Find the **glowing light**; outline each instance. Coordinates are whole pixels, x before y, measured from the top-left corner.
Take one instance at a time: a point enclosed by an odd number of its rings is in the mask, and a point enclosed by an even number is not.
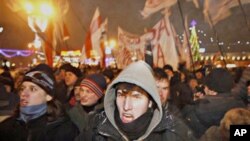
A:
[[[28,2],[27,1],[24,5],[24,7],[27,13],[30,14],[34,11],[34,8],[32,4]]]
[[[0,27],[0,33],[2,33],[4,28],[2,27]]]
[[[194,20],[191,21],[191,26],[194,26],[198,23]]]
[[[207,50],[204,48],[199,48],[199,52],[202,53],[203,53]]]
[[[227,64],[226,67],[229,68],[235,68],[237,66],[234,64]]]
[[[42,44],[41,40],[37,39],[39,40],[34,40],[34,46],[35,48],[39,48],[43,45]]]
[[[115,40],[110,40],[109,43],[111,48],[114,48],[116,45],[117,44]]]
[[[54,12],[53,13],[53,8],[50,4],[46,3],[44,3],[40,5],[40,11],[43,15],[48,16],[52,16]]]
[[[4,64],[8,67],[10,67],[10,62],[8,61]]]

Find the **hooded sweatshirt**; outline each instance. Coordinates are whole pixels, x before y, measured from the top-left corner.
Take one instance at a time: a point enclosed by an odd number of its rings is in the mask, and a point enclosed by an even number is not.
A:
[[[105,112],[109,121],[114,127],[120,133],[123,138],[123,139],[128,140],[126,136],[120,131],[115,121],[114,115],[116,106],[115,104],[116,96],[116,92],[115,85],[122,82],[125,82],[137,85],[138,86],[145,90],[152,98],[152,99],[156,105],[157,108],[154,109],[154,113],[147,130],[146,131],[142,136],[137,139],[138,140],[143,140],[149,136],[153,130],[160,122],[162,118],[163,113],[162,112],[162,108],[160,99],[153,75],[150,66],[143,61],[137,61],[139,62],[132,63],[119,74],[116,79],[112,81],[112,82],[107,89],[106,92],[104,100],[104,106]]]

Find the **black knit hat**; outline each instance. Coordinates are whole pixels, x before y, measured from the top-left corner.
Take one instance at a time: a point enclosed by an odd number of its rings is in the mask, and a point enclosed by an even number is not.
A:
[[[70,63],[66,63],[62,65],[61,65],[59,69],[60,70],[66,70],[72,66]]]
[[[51,78],[50,75],[49,75],[42,71],[31,71],[27,73],[26,73],[23,79],[23,83],[25,81],[29,81],[36,84],[46,91],[47,93],[48,94],[53,97],[54,95],[55,82],[54,78]]]
[[[77,76],[78,77],[82,77],[82,73],[80,69],[75,67],[71,65],[69,67],[68,65],[65,69],[66,72],[71,72]]]
[[[86,77],[86,78],[82,80],[81,85],[82,86],[88,87],[90,89],[99,97],[105,96],[104,95],[104,91],[105,91],[107,86],[105,78],[102,74],[93,74]]]
[[[107,77],[111,80],[113,80],[114,76],[114,74],[112,70],[110,69],[105,69],[102,73],[103,75]]]
[[[214,69],[205,77],[204,84],[207,85],[209,89],[214,90],[216,92],[221,93],[230,92],[233,87],[234,83],[233,77],[232,76],[229,71],[225,70],[227,69],[219,68],[215,68],[217,69]]]
[[[171,65],[167,64],[163,66],[163,70],[168,70],[173,71],[173,67]]]

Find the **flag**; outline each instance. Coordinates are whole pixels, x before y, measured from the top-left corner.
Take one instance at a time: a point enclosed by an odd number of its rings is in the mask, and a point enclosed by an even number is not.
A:
[[[100,45],[101,44],[100,41],[102,34],[102,28],[107,27],[107,22],[104,22],[102,26],[102,23],[100,13],[98,8],[97,8],[92,19],[89,30],[86,37],[85,44],[83,47],[83,48],[82,52],[84,56],[83,58],[88,58],[100,56],[102,58],[103,55]]]
[[[204,4],[204,8],[203,12],[205,19],[210,25],[210,26],[214,25],[220,21],[226,18],[231,15],[230,7],[231,8],[238,6],[239,6],[239,4],[238,0],[205,0]],[[242,5],[250,3],[250,0],[241,0]]]
[[[174,5],[177,1],[178,0],[146,0],[145,5],[142,11],[141,10],[141,15],[145,18],[146,18],[155,13],[163,9],[166,9],[163,11],[168,11],[169,8]]]
[[[52,22],[49,22],[46,29],[44,33],[45,37],[43,40],[44,40],[44,51],[46,58],[47,64],[52,67],[53,67],[53,53],[54,55],[53,51],[54,53],[53,40],[54,40],[53,36],[54,30],[54,26]]]
[[[154,66],[157,67],[162,67],[167,64],[170,64],[176,70],[178,67],[179,59],[177,51],[175,44],[175,40],[173,32],[172,28],[171,30],[172,25],[169,20],[169,18],[170,17],[166,16],[158,22],[153,28],[155,31],[155,37],[151,42],[154,46],[152,50],[153,54],[154,62]]]
[[[101,33],[100,42],[100,46],[101,52],[100,57],[101,55],[101,59],[100,63],[101,67],[106,67],[106,63],[105,58],[106,60],[105,47],[105,43],[107,40],[107,31],[108,19],[105,19],[105,20],[101,25],[100,29],[99,29]]]
[[[116,54],[115,56],[117,60],[117,66],[122,69],[130,63],[132,62],[132,58],[134,61],[139,60],[144,60],[144,50],[145,46],[144,42],[141,38],[141,36],[133,34],[123,30],[122,28],[118,27],[118,43],[119,49],[115,50]],[[123,52],[127,52],[125,53],[123,55]]]

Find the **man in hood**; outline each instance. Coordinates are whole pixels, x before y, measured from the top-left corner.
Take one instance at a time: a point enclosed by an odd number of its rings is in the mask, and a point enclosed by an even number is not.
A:
[[[180,121],[169,115],[165,115],[165,112],[163,112],[161,102],[151,68],[143,61],[137,61],[139,62],[132,63],[119,74],[116,79],[114,79],[107,89],[104,99],[104,112],[98,114],[94,120],[99,122],[93,129],[92,140],[119,140],[123,141],[136,140],[142,140],[146,141],[151,140],[164,141],[168,140],[175,141],[175,140],[180,141],[195,140],[192,135],[192,132]]]

